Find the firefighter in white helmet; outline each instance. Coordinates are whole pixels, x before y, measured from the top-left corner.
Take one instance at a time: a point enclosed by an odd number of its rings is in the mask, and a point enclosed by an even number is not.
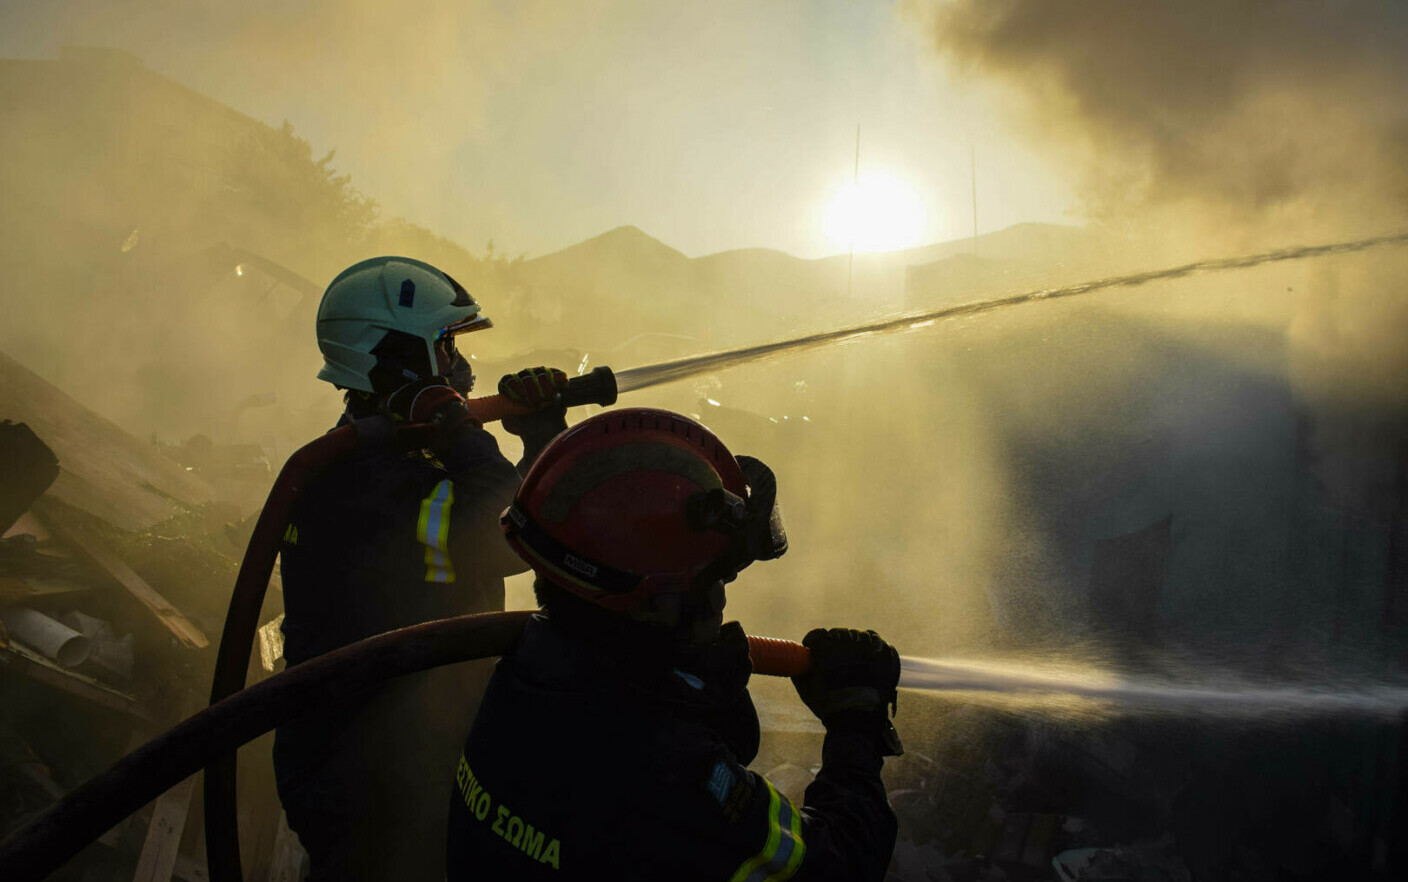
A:
[[[330,283],[317,314],[317,338],[326,363],[317,375],[346,393],[342,423],[364,419],[437,425],[427,449],[408,451],[380,447],[335,464],[306,487],[295,504],[281,549],[286,659],[293,665],[373,634],[448,616],[503,609],[503,577],[525,568],[499,538],[498,513],[512,500],[520,478],[488,432],[470,417],[463,400],[475,380],[456,337],[492,326],[476,301],[455,279],[429,264],[405,257],[379,257],[353,264]],[[484,663],[469,663],[415,675],[353,701],[306,716],[277,730],[274,759],[279,790],[290,823],[311,856],[311,879],[441,880],[444,874],[444,809],[449,793],[445,770],[452,767],[490,668]],[[504,424],[524,440],[524,468],[566,423],[560,396],[567,383],[562,371],[536,368],[503,378],[498,391],[535,411]]]

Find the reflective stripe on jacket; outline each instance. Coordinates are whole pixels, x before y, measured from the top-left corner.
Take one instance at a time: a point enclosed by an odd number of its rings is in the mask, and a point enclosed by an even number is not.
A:
[[[756,712],[745,688],[726,696],[711,695],[693,675],[622,678],[620,672],[541,617],[532,620],[514,653],[499,662],[455,772],[448,832],[448,879],[699,880],[762,882],[766,880],[883,880],[895,842],[896,822],[880,782],[880,747],[855,733],[827,735],[822,768],[799,807],[746,765],[756,755],[759,737]]]

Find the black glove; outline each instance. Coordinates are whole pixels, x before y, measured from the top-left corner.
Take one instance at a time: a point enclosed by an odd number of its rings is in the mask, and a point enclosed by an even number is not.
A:
[[[692,648],[685,653],[678,664],[680,668],[701,678],[710,692],[725,696],[732,696],[745,688],[753,670],[747,638],[740,623],[731,620],[720,627],[718,637],[714,642],[706,646]]]
[[[503,376],[498,383],[498,392],[513,402],[535,410],[559,408],[563,396],[568,386],[568,380],[564,372],[558,369],[539,366]]]
[[[498,383],[498,392],[511,401],[534,410],[530,413],[505,416],[502,421],[505,430],[521,438],[524,444],[524,458],[520,466],[525,469],[553,437],[566,429],[566,408],[560,402],[569,380],[562,370],[536,367],[503,376]]]
[[[811,651],[812,667],[805,675],[792,680],[803,701],[830,732],[839,729],[856,729],[879,738],[885,755],[899,755],[902,751],[897,736],[889,722],[889,713],[896,705],[900,665],[898,652],[874,632],[839,628],[830,630],[816,629],[806,635],[802,643]]]

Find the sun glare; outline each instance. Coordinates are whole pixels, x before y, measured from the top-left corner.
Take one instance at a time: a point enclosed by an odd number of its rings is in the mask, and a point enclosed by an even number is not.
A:
[[[854,249],[859,252],[896,250],[921,244],[920,238],[924,231],[926,216],[924,203],[916,191],[890,175],[862,175],[857,184],[847,184],[835,193],[825,211],[825,232],[830,246],[839,250]]]

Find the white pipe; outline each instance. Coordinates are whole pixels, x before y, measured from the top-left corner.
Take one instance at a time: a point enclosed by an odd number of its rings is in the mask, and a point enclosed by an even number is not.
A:
[[[21,607],[0,608],[0,618],[9,634],[18,641],[36,650],[66,668],[77,667],[88,658],[92,650],[92,643],[88,637],[60,622],[32,609]]]

